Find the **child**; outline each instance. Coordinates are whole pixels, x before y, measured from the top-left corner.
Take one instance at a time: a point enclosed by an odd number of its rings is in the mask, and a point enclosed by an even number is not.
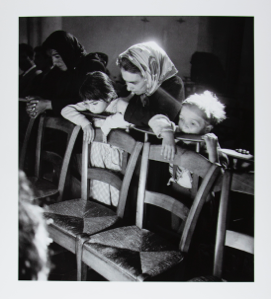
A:
[[[162,115],[156,115],[152,120],[151,126],[157,137],[163,138],[164,135],[173,134],[173,131],[177,132],[181,132],[189,134],[194,134],[205,135],[202,137],[205,142],[205,147],[202,146],[201,153],[207,153],[209,160],[213,163],[222,163],[222,157],[225,159],[227,164],[227,157],[224,155],[219,153],[219,145],[217,135],[210,133],[214,126],[221,122],[226,118],[224,105],[220,103],[216,96],[207,90],[204,93],[191,95],[182,104],[182,108],[179,117],[178,127],[176,126]],[[168,183],[174,182],[186,188],[192,188],[192,177],[190,172],[180,167],[174,169],[172,165],[169,166],[171,177]],[[189,142],[182,142],[187,144]]]
[[[93,119],[95,127],[100,127],[104,134],[104,140],[106,143],[106,137],[112,128],[127,128],[131,125],[124,120],[122,115],[117,112],[117,107],[118,99],[111,80],[105,73],[97,71],[96,72],[88,73],[80,89],[80,95],[83,101],[73,105],[69,105],[62,109],[61,113],[63,117],[82,127],[84,138],[88,143],[92,142],[91,147],[91,165],[95,167],[105,168],[117,171],[121,171],[122,163],[122,151],[105,143],[93,142],[95,132],[91,122],[80,111],[89,111],[95,114],[106,112],[114,115],[105,119]],[[92,179],[90,189],[90,196],[99,201],[109,205],[117,206],[119,197],[119,193],[117,189],[105,183],[93,180]]]

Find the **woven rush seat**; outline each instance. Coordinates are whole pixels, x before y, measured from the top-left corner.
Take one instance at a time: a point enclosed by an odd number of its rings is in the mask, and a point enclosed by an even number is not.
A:
[[[156,234],[144,229],[140,229],[136,226],[131,226],[127,227],[122,227],[99,233],[93,236],[84,244],[83,261],[88,258],[88,253],[94,254],[98,258],[102,256],[104,261],[112,266],[117,268],[121,266],[123,274],[128,280],[141,281],[156,276],[181,262],[183,259],[183,255],[178,249],[178,247],[171,244],[166,240]]]
[[[83,264],[81,259],[82,253],[82,247],[85,241],[93,234],[101,232],[106,229],[113,228],[122,224],[126,202],[131,181],[143,144],[136,141],[124,131],[118,130],[113,130],[108,137],[108,144],[114,146],[123,150],[126,158],[122,166],[122,173],[119,175],[108,169],[90,167],[90,157],[91,145],[83,139],[82,160],[81,198],[67,200],[49,205],[43,215],[49,220],[48,230],[52,239],[58,244],[76,255],[77,267],[77,280],[81,280],[86,278],[87,270],[87,266]],[[107,184],[116,188],[119,192],[119,202],[117,207],[98,202],[89,195],[90,187],[90,180],[96,180]],[[103,136],[100,129],[95,129],[95,142],[103,142]]]
[[[140,170],[137,196],[136,221],[134,226],[119,227],[110,229],[91,236],[83,243],[82,250],[82,261],[109,281],[182,281],[185,265],[185,256],[188,252],[195,227],[201,210],[217,179],[221,174],[221,167],[212,163],[199,154],[182,148],[178,146],[174,160],[170,161],[164,158],[161,154],[162,145],[152,145],[148,142],[144,142]],[[150,172],[148,176],[149,166],[149,160],[165,163],[172,163],[190,170],[202,179],[197,191],[191,207],[189,208],[179,200],[169,195],[149,190],[147,181],[153,177]],[[176,232],[168,229],[164,235],[157,230],[151,232],[152,228],[148,223],[148,213],[145,209],[148,204],[162,209],[170,215],[173,214],[180,219],[180,224]],[[163,223],[163,219],[159,219],[159,223]]]
[[[52,219],[53,221],[50,225],[51,227],[55,227],[70,235],[76,239],[76,235],[84,233],[88,234],[92,234],[103,230],[111,226],[118,221],[118,217],[114,211],[96,202],[88,201],[86,207],[81,199],[75,199],[71,200],[65,201],[53,204],[48,207],[48,211],[44,214],[47,219]]]
[[[43,199],[49,197],[57,196],[59,193],[58,187],[56,185],[49,181],[41,179],[38,179],[34,177],[30,177],[29,180],[33,186],[34,196],[34,200],[37,199]]]

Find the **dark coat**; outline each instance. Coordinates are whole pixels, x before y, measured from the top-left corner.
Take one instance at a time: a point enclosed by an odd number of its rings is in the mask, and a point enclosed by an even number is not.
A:
[[[34,80],[41,72],[41,71],[37,69],[36,65],[34,68],[24,75],[24,73],[19,76],[19,97],[24,97],[28,95]]]
[[[146,98],[147,100],[145,104],[142,103],[140,96],[136,95],[131,99],[129,103],[125,112],[124,118],[126,121],[136,125],[137,126],[148,126],[148,122],[154,115],[161,114],[165,115],[172,121],[176,122],[178,119],[179,113],[181,109],[181,104],[184,99],[184,86],[182,81],[180,77],[175,76],[163,82],[161,86],[150,96]]]
[[[55,67],[44,77],[41,76],[32,90],[32,95],[36,95],[52,101],[52,108],[55,115],[60,115],[61,109],[68,105],[76,103],[80,101],[79,90],[84,80],[86,74],[90,72],[97,71],[106,72],[105,64],[107,63],[107,55],[102,53],[87,53],[82,45],[78,41],[76,37],[64,31],[55,31],[46,39],[42,46],[46,50],[53,49],[57,51],[66,65],[68,69],[67,71],[62,71]]]

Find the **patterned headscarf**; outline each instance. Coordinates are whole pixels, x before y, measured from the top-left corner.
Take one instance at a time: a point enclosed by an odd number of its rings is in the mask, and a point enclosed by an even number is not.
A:
[[[164,50],[158,46],[155,42],[148,42],[137,44],[132,46],[118,56],[117,65],[119,65],[119,60],[124,57],[130,60],[135,66],[139,68],[142,76],[147,82],[147,90],[145,95],[149,96],[155,92],[164,81],[174,76],[178,72],[174,65]]]

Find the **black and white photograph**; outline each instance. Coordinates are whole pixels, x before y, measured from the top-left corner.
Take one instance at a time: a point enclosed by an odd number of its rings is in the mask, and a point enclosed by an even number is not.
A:
[[[270,66],[270,58],[267,51],[270,47],[270,24],[263,25],[268,9],[267,2],[261,1],[267,9],[260,10],[255,3],[239,1],[228,1],[233,10],[219,8],[208,13],[207,7],[189,5],[188,12],[178,7],[186,1],[171,3],[174,9],[151,12],[152,5],[159,6],[161,2],[144,4],[130,3],[130,12],[125,9],[109,12],[109,6],[102,12],[91,7],[89,2],[82,11],[58,7],[50,11],[48,4],[42,12],[35,4],[33,10],[15,10],[7,24],[12,23],[10,34],[14,32],[11,55],[16,55],[15,63],[10,64],[13,73],[7,85],[8,95],[19,99],[11,101],[16,115],[12,121],[6,112],[2,123],[14,122],[13,127],[6,125],[4,131],[12,130],[5,138],[3,148],[9,152],[8,142],[13,138],[12,152],[5,154],[3,170],[14,167],[8,189],[13,191],[12,211],[16,214],[11,228],[15,228],[13,266],[7,270],[19,285],[25,297],[38,296],[40,282],[49,294],[51,286],[61,285],[69,295],[82,286],[82,291],[95,289],[94,296],[104,297],[111,287],[125,297],[127,286],[129,297],[155,297],[174,296],[178,293],[194,298],[194,293],[210,299],[213,293],[226,298],[228,286],[234,299],[242,293],[248,298],[269,298],[270,288],[266,283],[269,260],[263,257],[268,254],[269,227],[267,211],[270,206],[267,177],[269,116],[265,98],[268,92],[266,67]],[[36,281],[31,293],[27,296],[30,281]],[[9,159],[18,155],[12,165],[7,164]],[[9,75],[8,69],[3,77],[6,82]],[[10,222],[5,211],[5,223]],[[145,282],[138,285],[126,282]],[[129,4],[121,2],[119,8]],[[6,39],[5,49],[11,39]]]

